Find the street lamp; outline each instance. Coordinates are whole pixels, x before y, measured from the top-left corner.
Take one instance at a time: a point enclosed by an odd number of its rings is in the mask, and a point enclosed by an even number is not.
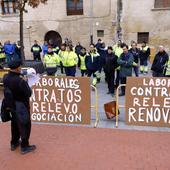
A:
[[[89,27],[90,25],[90,32],[89,30],[90,34],[90,42],[92,45],[93,41],[93,0],[90,0],[90,9],[89,14],[90,18],[90,22]]]

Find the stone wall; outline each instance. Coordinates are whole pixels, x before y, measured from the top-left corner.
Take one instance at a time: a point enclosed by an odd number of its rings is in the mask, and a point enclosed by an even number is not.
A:
[[[149,32],[149,43],[150,45],[155,47],[156,49],[159,45],[163,45],[166,46],[167,50],[170,50],[170,9],[164,10],[158,10],[154,9],[154,0],[123,0],[123,12],[122,23],[121,23],[123,31],[123,38],[126,42],[130,43],[131,40],[136,40],[137,42],[137,33],[140,32]]]
[[[96,42],[99,37],[97,37],[97,30],[104,30],[104,37],[101,37],[106,43],[111,45],[113,43],[113,39],[115,35],[115,31],[116,27],[112,25],[112,21],[116,19],[116,8],[117,0],[93,0],[93,19],[91,19],[90,14],[90,0],[84,0],[84,15],[74,16],[67,16],[66,9],[66,1],[60,0],[53,0],[48,0],[48,5],[40,5],[37,9],[33,9],[27,6],[28,13],[24,14],[24,41],[26,54],[27,58],[30,58],[30,47],[35,39],[39,41],[40,44],[43,44],[45,34],[49,31],[53,30],[59,33],[63,39],[66,37],[71,38],[74,44],[79,40],[84,46],[88,48],[90,40],[90,30],[91,22],[93,23],[92,26],[93,30],[94,42]],[[0,40],[4,41],[8,39],[12,41],[17,41],[19,38],[19,22],[18,24],[19,17],[17,16],[7,17],[9,16],[0,16]],[[10,22],[5,22],[8,20]]]

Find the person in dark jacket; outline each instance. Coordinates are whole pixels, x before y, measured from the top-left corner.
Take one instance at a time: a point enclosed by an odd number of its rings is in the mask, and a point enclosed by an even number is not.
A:
[[[3,79],[4,89],[8,87],[11,91],[14,105],[12,113],[11,126],[11,151],[14,151],[20,144],[21,142],[21,154],[25,154],[32,151],[36,149],[36,145],[29,145],[29,139],[31,131],[31,125],[30,110],[29,99],[31,95],[32,92],[27,82],[23,77],[21,74],[21,61],[17,61],[13,60],[15,61],[11,61],[8,65],[10,69],[9,73],[5,75]],[[22,113],[23,116],[20,115],[19,112]],[[21,137],[21,141],[20,143],[20,139]]]
[[[36,41],[35,39],[34,44],[31,49],[32,54],[33,52],[34,61],[38,61],[36,60],[41,61],[41,54],[42,50],[40,46],[41,45],[38,45],[37,39]]]
[[[107,79],[108,87],[108,91],[107,95],[108,94],[114,95],[114,91],[115,85],[114,86],[115,74],[115,70],[118,66],[117,60],[118,58],[113,52],[113,50],[111,46],[109,46],[107,51],[105,60],[104,69]]]
[[[106,46],[104,42],[102,42],[101,45],[100,49],[99,47],[98,49],[97,53],[98,52],[100,56],[99,58],[100,66],[99,73],[100,73],[98,77],[97,76],[97,81],[100,82],[101,77],[101,73],[104,68],[104,65],[106,57],[107,51]],[[105,79],[106,81],[106,76]]]
[[[128,47],[129,46],[125,45],[123,47],[123,52],[119,58],[118,59],[118,63],[120,66],[120,80],[121,84],[126,84],[126,80],[128,76],[132,76],[132,71],[134,59],[132,54],[128,51]],[[125,87],[123,87],[121,88],[121,92],[120,96],[124,96],[125,94]]]
[[[137,43],[133,41],[131,46],[132,48],[128,51],[133,55],[134,59],[133,67],[136,77],[139,77],[139,66],[138,68],[139,58],[140,51],[137,47]]]
[[[163,46],[160,46],[159,49],[159,51],[156,55],[153,62],[151,69],[153,72],[153,77],[164,77],[165,66],[167,63],[169,59],[169,57],[165,50]]]
[[[146,74],[148,73],[148,61],[150,54],[150,50],[149,45],[148,47],[145,41],[142,43],[142,46],[140,50],[140,72]]]
[[[81,42],[78,42],[75,48],[75,53],[79,56],[81,53],[81,51],[83,47],[80,43]]]
[[[102,46],[102,40],[99,38],[95,46],[97,50],[98,51]]]
[[[85,61],[86,67],[87,69],[87,73],[88,77],[92,77],[90,76],[93,75],[93,83],[92,83],[95,87],[97,83],[97,74],[99,70],[100,66],[99,58],[100,56],[97,52],[95,48],[95,46],[96,45],[92,44],[90,46],[90,51],[87,55]]]

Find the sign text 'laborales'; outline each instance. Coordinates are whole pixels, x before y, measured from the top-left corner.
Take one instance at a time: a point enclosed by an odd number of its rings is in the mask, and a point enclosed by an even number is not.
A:
[[[90,82],[89,78],[83,78],[61,77],[42,77],[38,83],[32,88],[33,93],[30,102],[31,100],[31,106],[32,120],[37,122],[54,122],[58,123],[79,124],[90,124],[90,117],[91,119],[90,112]]]

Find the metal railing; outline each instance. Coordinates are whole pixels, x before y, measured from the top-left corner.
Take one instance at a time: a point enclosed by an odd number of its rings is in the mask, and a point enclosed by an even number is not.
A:
[[[125,105],[119,105],[119,91],[121,87],[126,87],[126,84],[123,84],[119,85],[116,91],[116,128],[118,128],[119,118],[119,108],[125,108]]]
[[[96,119],[95,123],[94,128],[96,128],[99,122],[99,118],[98,105],[98,92],[96,87],[92,85],[90,86],[94,89],[95,93],[95,104],[90,107],[95,109],[95,115]]]

